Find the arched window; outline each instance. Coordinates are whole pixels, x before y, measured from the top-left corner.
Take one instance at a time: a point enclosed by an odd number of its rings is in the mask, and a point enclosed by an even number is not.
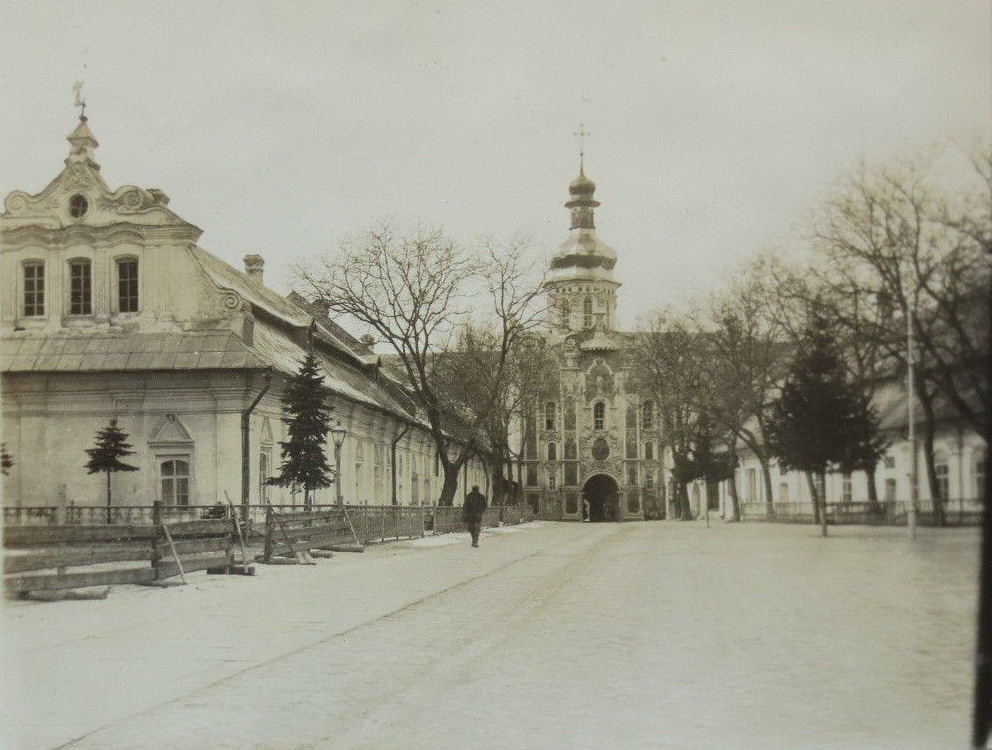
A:
[[[569,328],[570,316],[570,308],[567,302],[563,302],[559,310],[560,322],[561,327],[565,328]]]
[[[138,262],[137,258],[126,257],[117,259],[118,303],[117,311],[122,313],[137,312],[139,308],[139,289]]]
[[[648,460],[654,460],[654,446],[653,442],[646,442],[644,446],[644,458]]]
[[[89,259],[82,258],[69,261],[70,290],[69,315],[87,315],[92,314],[92,284],[91,263]]]
[[[557,416],[557,410],[555,402],[548,402],[545,406],[545,430],[553,430],[556,428]]]
[[[594,429],[601,430],[605,428],[605,404],[602,402],[598,402],[594,405],[593,414]]]
[[[555,442],[549,442],[547,445],[547,461],[557,461],[557,446]]]
[[[161,499],[164,505],[185,506],[190,505],[190,477],[188,460],[170,459],[160,463]]]
[[[626,427],[629,429],[635,429],[637,425],[637,414],[635,406],[628,406],[626,413]]]
[[[24,279],[23,294],[23,313],[25,317],[45,316],[45,266],[43,261],[34,260],[23,263],[23,275]]]
[[[654,401],[649,400],[644,403],[642,409],[642,429],[653,429],[654,417]]]
[[[591,328],[593,324],[593,306],[592,299],[587,297],[583,302],[583,324],[584,328]]]

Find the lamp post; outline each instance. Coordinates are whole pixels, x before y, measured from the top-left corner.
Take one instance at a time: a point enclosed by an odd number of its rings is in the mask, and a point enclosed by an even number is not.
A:
[[[335,477],[336,491],[336,500],[338,506],[343,506],[344,502],[341,475],[341,450],[348,431],[342,427],[339,419],[331,430],[330,430],[335,451],[336,473]]]

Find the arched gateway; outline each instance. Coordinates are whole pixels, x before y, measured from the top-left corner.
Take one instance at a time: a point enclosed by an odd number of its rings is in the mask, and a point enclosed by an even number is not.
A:
[[[590,477],[583,486],[582,495],[585,501],[584,506],[588,508],[588,520],[595,522],[608,522],[617,521],[620,516],[620,500],[619,487],[615,479],[606,474],[597,474]]]

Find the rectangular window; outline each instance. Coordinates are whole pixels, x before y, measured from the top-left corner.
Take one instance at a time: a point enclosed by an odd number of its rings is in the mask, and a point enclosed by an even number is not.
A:
[[[789,503],[789,484],[785,482],[781,482],[779,486],[779,495],[778,499],[779,503]]]
[[[633,462],[629,462],[627,466],[627,481],[628,485],[636,485],[638,480],[638,476],[637,465]]]
[[[889,469],[895,468],[895,458],[892,456],[883,456],[883,462],[884,468]]]
[[[842,478],[842,503],[851,503],[853,494],[852,491],[852,480],[850,474],[844,474]]]
[[[160,463],[161,497],[163,504],[174,506],[188,506],[190,502],[190,481],[189,462],[185,460],[171,459]]]
[[[118,311],[122,313],[137,312],[139,308],[138,285],[138,261],[134,259],[119,260],[117,264],[118,274]]]
[[[746,488],[746,501],[752,503],[758,501],[757,490],[757,473],[755,469],[751,468],[746,470],[746,479],[747,483]]]
[[[45,316],[45,269],[43,263],[31,263],[24,265],[24,317]]]
[[[88,261],[75,261],[70,264],[70,315],[88,315],[92,313],[92,298],[91,265]]]
[[[556,489],[557,482],[556,477],[555,470],[553,469],[549,471],[548,478],[548,488],[552,490]]]
[[[653,472],[649,471],[645,475],[645,486],[648,488],[654,488],[654,476]]]

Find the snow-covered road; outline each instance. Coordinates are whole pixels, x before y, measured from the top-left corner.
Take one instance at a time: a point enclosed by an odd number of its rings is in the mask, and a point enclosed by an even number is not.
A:
[[[4,612],[4,750],[68,747],[78,750],[347,748],[465,750],[477,748],[946,748],[967,746],[978,534],[975,530],[923,531],[913,544],[897,529],[840,528],[824,541],[811,526],[655,524],[534,524],[485,534],[480,549],[471,549],[464,535],[388,545],[306,567],[261,567],[257,578],[192,576],[190,586],[159,590],[119,586],[105,602],[9,603]]]

